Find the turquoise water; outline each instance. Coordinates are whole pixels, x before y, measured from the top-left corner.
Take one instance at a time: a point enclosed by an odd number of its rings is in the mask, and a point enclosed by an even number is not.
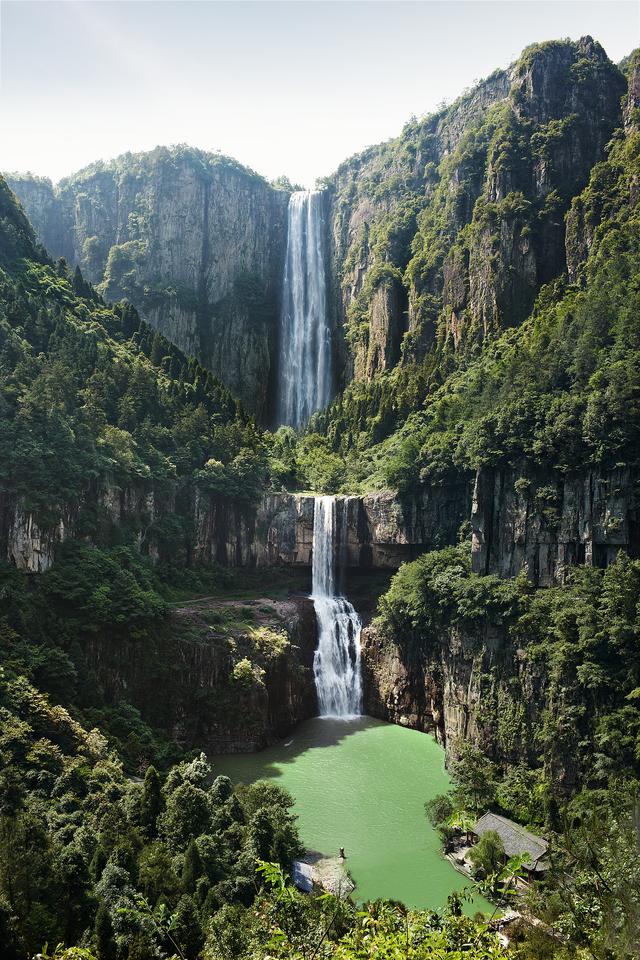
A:
[[[441,856],[439,838],[428,822],[424,812],[424,801],[447,790],[450,782],[444,767],[444,753],[431,736],[365,717],[350,721],[317,718],[302,724],[288,740],[256,754],[213,757],[215,773],[228,775],[235,783],[269,778],[289,790],[295,799],[301,837],[306,847],[329,856],[338,856],[340,846],[345,848],[347,866],[355,882],[357,900],[388,898],[403,901],[407,906],[437,909],[444,907],[449,893],[462,890],[469,883]],[[469,911],[492,909],[482,898],[476,897]]]

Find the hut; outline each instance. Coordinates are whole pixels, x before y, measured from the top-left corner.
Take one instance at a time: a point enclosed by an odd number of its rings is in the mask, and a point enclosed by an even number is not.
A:
[[[476,823],[472,829],[471,834],[472,843],[476,843],[480,837],[489,831],[495,831],[499,836],[505,849],[505,858],[523,855],[528,855],[528,859],[523,864],[523,868],[526,872],[529,880],[540,879],[546,871],[548,866],[544,859],[548,849],[548,844],[546,840],[529,832],[523,827],[507,818],[487,811]]]

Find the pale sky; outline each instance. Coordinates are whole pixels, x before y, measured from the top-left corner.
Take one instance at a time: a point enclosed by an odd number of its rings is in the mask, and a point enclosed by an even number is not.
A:
[[[635,0],[528,0],[420,2],[211,2],[207,0],[138,0],[66,2],[34,0],[0,0],[0,170],[28,171],[57,180],[100,158],[182,142],[231,155],[270,179],[282,174],[309,187],[353,153],[398,134],[409,116],[430,112],[443,100],[451,101],[474,81],[513,61],[525,46],[535,41],[592,34],[616,63],[640,43],[640,3]]]

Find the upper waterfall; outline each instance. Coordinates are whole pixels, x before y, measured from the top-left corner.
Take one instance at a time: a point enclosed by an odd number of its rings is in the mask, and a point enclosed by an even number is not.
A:
[[[361,715],[362,693],[360,642],[361,621],[352,604],[343,597],[336,596],[335,558],[336,554],[336,498],[329,496],[315,497],[312,566],[312,594],[318,627],[318,644],[314,658],[314,674],[321,716],[348,718]]]
[[[331,397],[332,370],[331,355],[331,333],[328,321],[326,292],[324,199],[321,191],[297,191],[289,199],[287,244],[283,284],[280,335],[277,419],[279,423],[299,427],[305,425],[313,413],[327,405]]]

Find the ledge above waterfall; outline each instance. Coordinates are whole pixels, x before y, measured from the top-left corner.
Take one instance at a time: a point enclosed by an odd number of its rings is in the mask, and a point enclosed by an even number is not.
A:
[[[467,503],[467,490],[447,490],[416,498],[400,499],[394,492],[385,491],[358,496],[337,496],[336,501],[336,520],[342,552],[340,560],[346,567],[366,569],[376,568],[391,569],[429,549],[441,546],[445,537],[454,543]],[[311,566],[313,541],[314,496],[305,494],[273,493],[264,496],[257,509],[253,541],[248,551],[257,565],[271,565],[279,563],[306,566]]]

